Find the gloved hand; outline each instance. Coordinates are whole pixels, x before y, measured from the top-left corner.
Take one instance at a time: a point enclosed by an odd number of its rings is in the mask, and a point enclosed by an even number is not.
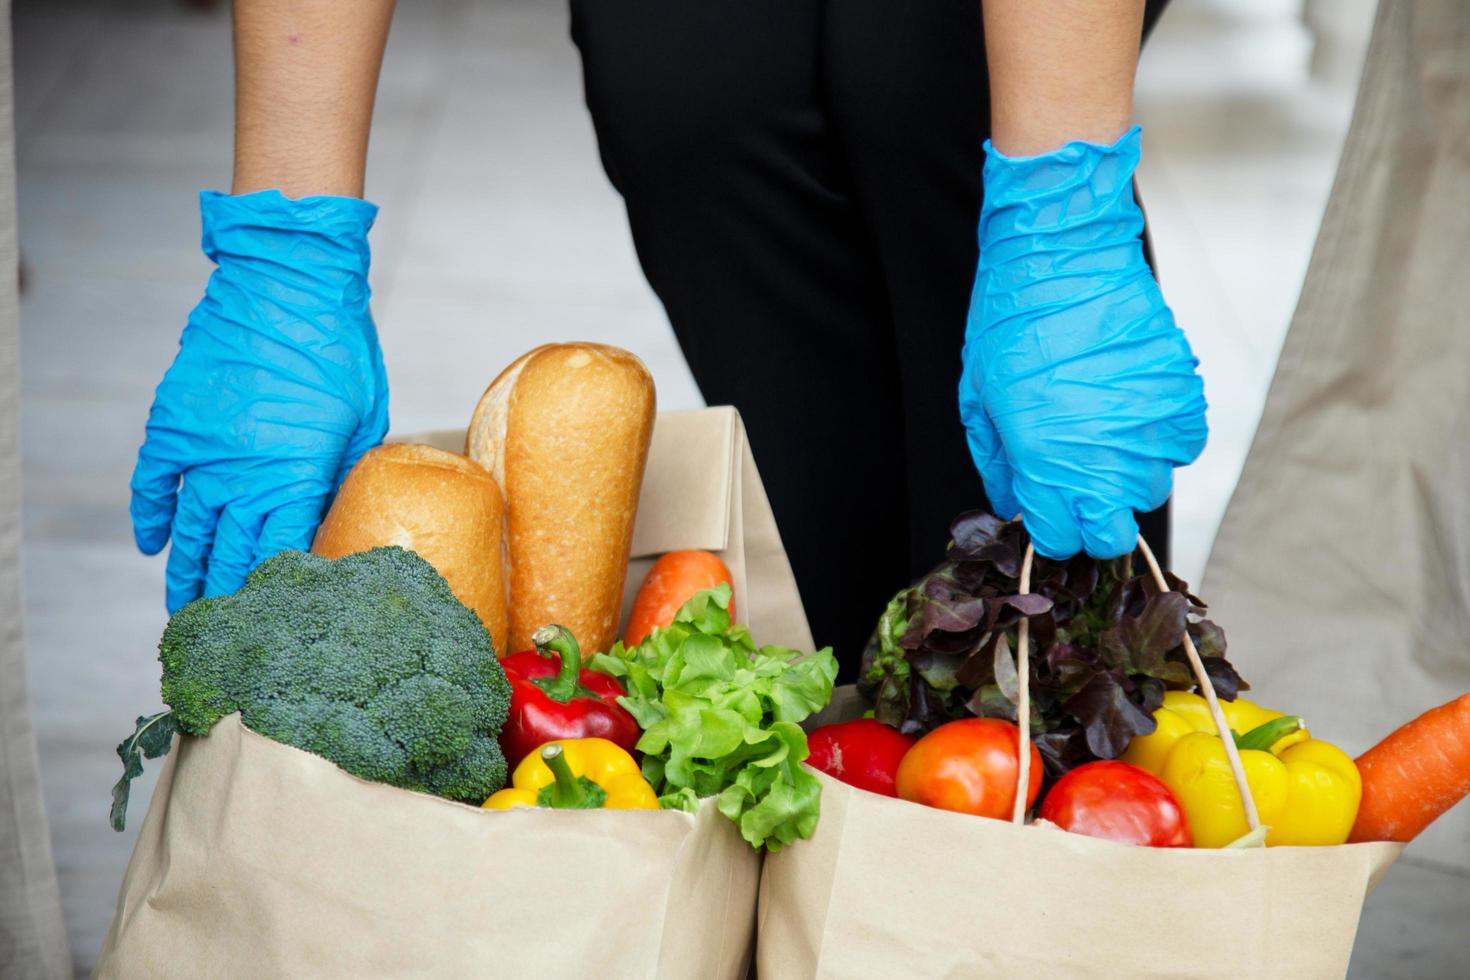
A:
[[[1056,559],[1084,550],[1098,558],[1115,557],[1132,551],[1138,533],[1134,513],[1161,507],[1171,491],[1173,467],[1191,463],[1203,449],[1207,434],[1203,388],[1190,347],[1165,303],[1142,251],[1143,216],[1132,194],[1131,178],[1139,159],[1140,131],[1136,126],[1111,146],[1074,142],[1039,157],[1009,158],[986,143],[985,196],[979,227],[980,257],[967,326],[959,403],[972,454],[995,512],[1006,519],[1021,514],[1039,553]]]
[[[131,513],[136,543],[145,554],[155,554],[173,536],[166,569],[166,602],[171,613],[196,597],[234,591],[252,566],[280,549],[307,549],[332,494],[358,457],[381,440],[388,427],[386,373],[369,307],[367,235],[378,208],[357,198],[315,197],[291,200],[274,190],[233,197],[214,192],[201,193],[204,253],[218,265],[183,332],[177,356],[158,387],[131,482]]]

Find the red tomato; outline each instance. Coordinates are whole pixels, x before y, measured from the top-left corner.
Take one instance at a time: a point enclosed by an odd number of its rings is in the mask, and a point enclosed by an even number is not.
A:
[[[1193,840],[1182,806],[1164,782],[1145,770],[1121,761],[1096,761],[1079,766],[1066,774],[1052,787],[1042,805],[1039,816],[1068,831],[1122,843],[1158,847],[1192,847]]]
[[[972,718],[946,723],[919,740],[903,759],[896,776],[898,797],[933,807],[1000,819],[1009,819],[1013,808],[1018,773],[1019,731],[1015,725],[1002,719]],[[1042,761],[1035,745],[1031,743],[1027,799],[1028,809],[1038,794],[1042,779]]]
[[[864,790],[892,797],[896,797],[895,776],[902,759],[916,741],[913,736],[903,735],[891,727],[874,719],[860,719],[852,721],[821,726],[808,735],[809,753],[807,764],[844,782]]]

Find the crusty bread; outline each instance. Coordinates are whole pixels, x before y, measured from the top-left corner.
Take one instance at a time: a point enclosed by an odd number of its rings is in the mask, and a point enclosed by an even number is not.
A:
[[[481,617],[499,654],[507,653],[508,622],[502,548],[504,502],[499,486],[486,469],[462,455],[424,445],[392,443],[375,448],[363,456],[348,475],[316,535],[312,550],[330,559],[384,545],[397,545],[416,551],[443,576],[456,596]]]
[[[553,621],[571,629],[585,652],[606,650],[615,640],[636,512],[653,424],[655,401],[652,379],[643,363],[631,353],[597,343],[544,345],[519,358],[496,378],[479,401],[467,433],[465,454],[488,469],[505,492],[511,650],[528,649],[532,632]]]

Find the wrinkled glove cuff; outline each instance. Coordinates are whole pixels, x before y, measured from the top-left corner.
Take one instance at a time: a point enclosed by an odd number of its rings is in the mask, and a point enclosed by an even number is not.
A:
[[[236,196],[208,190],[199,193],[203,229],[202,248],[207,257],[223,268],[239,261],[266,273],[288,270],[320,274],[330,279],[354,278],[365,281],[371,263],[367,237],[378,213],[378,206],[358,198],[319,196],[291,199],[274,189]]]
[[[980,266],[995,277],[991,288],[1020,290],[1016,298],[1047,301],[1067,296],[1067,282],[1079,283],[1080,277],[1146,268],[1141,241],[1145,220],[1132,192],[1132,177],[1139,161],[1141,133],[1135,126],[1111,146],[1074,142],[1041,157],[1010,158],[986,143],[985,196],[979,227]],[[1037,292],[1033,287],[1040,269],[1058,288]]]
[[[1127,187],[1140,160],[1141,146],[1141,126],[1134,125],[1110,145],[1074,140],[1055,150],[1032,156],[1010,156],[995,148],[990,140],[984,142],[985,157],[984,174],[987,206],[1000,206],[1057,196],[1077,187],[1092,183],[1114,187]]]
[[[251,334],[249,359],[262,360],[274,370],[321,378],[318,382],[335,393],[353,392],[387,387],[372,376],[381,373],[381,355],[370,309],[368,233],[378,212],[377,206],[357,198],[318,196],[293,200],[274,190],[234,196],[206,190],[200,194],[204,251],[217,265],[203,299],[191,315],[185,333],[207,335],[212,343],[238,349]]]

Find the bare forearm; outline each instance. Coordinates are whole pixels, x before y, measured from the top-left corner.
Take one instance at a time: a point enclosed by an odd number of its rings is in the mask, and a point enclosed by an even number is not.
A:
[[[983,0],[983,14],[990,81],[993,147],[1011,156],[1032,155],[1052,150],[1074,139],[1111,144],[1130,126],[1132,95],[1141,35],[1144,0]]]
[[[291,197],[325,194],[362,197],[366,154],[378,76],[395,0],[236,0],[233,13],[235,34],[236,118],[233,194],[274,188]]]

